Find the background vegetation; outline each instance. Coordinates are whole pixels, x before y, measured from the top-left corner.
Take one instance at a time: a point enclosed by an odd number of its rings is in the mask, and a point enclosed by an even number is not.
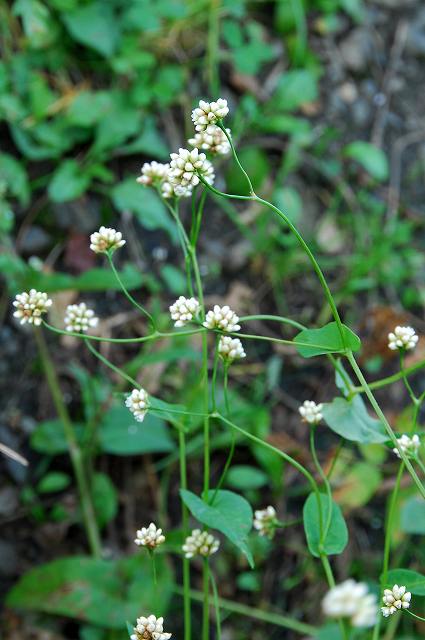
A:
[[[168,551],[179,549],[176,436],[163,420],[149,415],[142,430],[128,426],[128,414],[117,394],[125,388],[71,338],[48,338],[65,400],[92,468],[92,480],[97,516],[109,562],[90,574],[79,557],[87,552],[62,423],[56,416],[33,337],[10,321],[10,298],[31,286],[55,296],[53,325],[61,326],[66,305],[83,298],[101,316],[100,335],[144,335],[147,326],[119,294],[112,274],[88,249],[88,235],[103,223],[121,230],[128,244],[117,260],[124,283],[169,326],[168,306],[183,291],[185,281],[174,224],[158,197],[134,182],[144,160],[164,160],[191,135],[190,111],[199,98],[227,97],[232,111],[228,121],[256,190],[282,206],[307,237],[325,271],[347,323],[363,337],[362,363],[371,377],[389,375],[399,368],[387,345],[387,334],[398,323],[412,324],[423,334],[425,135],[420,97],[424,79],[425,15],[419,0],[400,5],[392,0],[282,0],[270,3],[236,0],[20,0],[0,3],[0,242],[0,267],[5,287],[0,303],[2,349],[0,441],[23,453],[30,461],[28,468],[1,459],[0,520],[0,572],[3,595],[31,568],[55,560],[46,572],[16,591],[2,621],[5,638],[125,639],[122,620],[133,619],[156,600],[148,561],[133,548],[134,530],[154,519],[171,532],[167,538]],[[242,315],[279,313],[319,327],[330,320],[329,311],[294,239],[255,203],[236,208],[230,201],[209,198],[200,243],[200,262],[209,302],[227,302]],[[302,460],[308,457],[308,428],[300,422],[297,409],[304,399],[327,400],[335,394],[333,372],[324,360],[305,361],[284,346],[250,345],[247,361],[232,368],[232,405],[246,428]],[[215,559],[222,597],[242,604],[293,615],[315,625],[325,587],[320,571],[306,552],[301,525],[295,524],[278,535],[275,544],[251,534],[256,570],[229,549]],[[349,522],[350,544],[334,564],[338,578],[379,575],[384,512],[398,462],[382,448],[369,444],[343,450],[334,477],[335,496]],[[291,469],[244,441],[225,483],[259,508],[274,503],[282,520],[296,520],[309,489]],[[133,377],[146,370],[143,380],[151,393],[171,394],[196,407],[198,350],[189,337],[158,346],[114,347],[113,358]],[[425,550],[405,534],[425,534],[424,516],[413,532],[409,515],[410,484],[401,491],[401,521],[393,540],[396,558],[415,557],[418,569],[424,561]],[[161,598],[168,606],[174,637],[180,637],[179,567],[163,562],[158,569]],[[223,624],[230,637],[300,637],[287,630],[232,614]],[[408,433],[411,414],[402,385],[380,393],[395,430]],[[193,420],[189,445],[191,488],[201,487],[200,424]],[[241,194],[247,187],[232,163],[224,161],[218,170],[218,185]],[[215,431],[213,470],[218,478],[230,440],[226,431]],[[334,434],[322,428],[318,450],[325,467],[339,443]],[[404,639],[420,637],[424,627],[406,622]],[[424,357],[422,340],[407,366]],[[258,331],[278,334],[276,327],[260,321]],[[66,597],[63,579],[77,587]]]

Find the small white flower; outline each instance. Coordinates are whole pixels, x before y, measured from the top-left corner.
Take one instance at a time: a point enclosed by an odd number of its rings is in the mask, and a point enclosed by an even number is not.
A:
[[[408,326],[404,327],[398,326],[393,330],[395,331],[388,334],[388,345],[389,349],[393,350],[402,349],[409,350],[413,349],[416,345],[418,341],[418,337],[415,332],[413,328]]]
[[[20,324],[24,324],[27,322],[36,326],[40,325],[42,321],[41,316],[47,312],[49,307],[52,305],[52,300],[48,298],[47,293],[43,292],[39,292],[32,288],[29,292],[24,292],[20,294],[16,295],[13,305],[16,309],[12,315],[20,320]]]
[[[110,250],[114,251],[124,245],[126,241],[122,239],[122,233],[115,230],[115,229],[102,226],[99,231],[90,235],[90,249],[96,253],[104,253]]]
[[[182,547],[185,557],[189,559],[198,554],[204,557],[210,556],[218,551],[220,544],[219,540],[206,531],[201,531],[200,529],[196,529],[191,532],[191,535],[187,537]]]
[[[156,618],[153,614],[146,617],[137,618],[137,623],[134,629],[135,633],[131,636],[131,640],[169,640],[172,634],[163,631],[163,625],[164,621],[163,617]]]
[[[144,419],[149,407],[149,402],[148,393],[143,389],[134,389],[131,393],[126,399],[125,404],[134,415],[136,420],[142,423]]]
[[[419,436],[415,434],[411,437],[405,434],[396,440],[401,450],[409,457],[416,457],[420,446],[420,441]],[[397,457],[401,458],[400,454],[397,448],[393,448],[393,452],[397,455]]]
[[[214,170],[210,161],[206,159],[206,155],[200,152],[196,148],[190,151],[187,149],[180,148],[178,153],[171,153],[170,170],[168,176],[169,180],[173,185],[176,192],[176,187],[196,187],[200,182],[200,175],[209,185],[213,184],[214,178]]]
[[[144,163],[141,170],[141,175],[135,180],[139,183],[145,186],[150,186],[161,183],[167,176],[170,168],[169,164],[164,164],[153,161],[149,163]]]
[[[222,307],[215,305],[213,309],[208,311],[203,326],[209,329],[219,329],[230,333],[235,332],[240,330],[239,317],[226,305]]]
[[[378,605],[376,596],[368,592],[368,586],[364,583],[358,583],[351,579],[349,579],[329,590],[322,602],[322,607],[324,614],[332,618],[348,618],[354,627],[370,627],[375,625],[377,619]]]
[[[229,109],[227,105],[227,100],[220,98],[213,102],[207,102],[203,100],[199,100],[199,106],[193,110],[191,115],[196,131],[204,131],[208,125],[214,124],[229,114]]]
[[[221,128],[215,125],[208,125],[204,131],[196,133],[193,138],[189,138],[188,142],[191,146],[208,151],[215,155],[225,155],[229,153],[231,148],[229,141],[224,132]],[[227,134],[230,136],[230,129],[226,129]]]
[[[157,528],[154,523],[150,523],[148,527],[143,527],[136,532],[136,538],[134,541],[136,545],[140,546],[144,546],[150,549],[154,549],[160,545],[165,541],[165,537],[162,532],[162,528]]]
[[[193,298],[185,298],[184,296],[180,296],[169,308],[172,320],[175,320],[174,327],[182,327],[196,317],[200,310],[200,305],[197,299]]]
[[[230,336],[221,336],[219,342],[218,347],[218,351],[220,355],[224,361],[231,362],[237,359],[241,359],[246,357],[246,354],[243,348],[241,341],[237,338],[233,338]]]
[[[385,589],[384,592],[383,601],[385,606],[381,608],[382,613],[385,618],[393,614],[398,610],[402,609],[406,609],[410,607],[411,597],[411,593],[407,591],[405,586],[394,585],[392,589]]]
[[[277,522],[276,516],[276,512],[273,506],[269,506],[262,510],[256,510],[254,513],[254,519],[253,524],[254,528],[258,531],[260,536],[266,536],[272,538],[274,534]]]
[[[299,412],[305,422],[312,424],[318,424],[322,420],[323,416],[321,412],[323,407],[322,403],[317,404],[313,401],[306,400],[299,408]]]
[[[174,194],[175,196],[180,198],[183,197],[190,197],[192,194],[193,188],[192,190],[192,185],[188,185],[184,186],[180,184],[178,184],[173,186]]]
[[[98,323],[98,319],[95,315],[93,310],[87,308],[85,303],[67,305],[64,321],[65,327],[67,331],[80,332],[85,332],[92,327],[96,327]]]

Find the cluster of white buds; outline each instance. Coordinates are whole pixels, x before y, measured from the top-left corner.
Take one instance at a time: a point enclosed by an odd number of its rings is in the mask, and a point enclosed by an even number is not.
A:
[[[114,229],[101,226],[98,232],[91,234],[90,239],[90,249],[96,253],[105,253],[109,251],[114,251],[124,245],[126,241],[122,239],[122,233],[117,231]]]
[[[349,579],[329,590],[322,602],[322,607],[324,614],[332,618],[348,618],[353,627],[370,627],[375,625],[377,619],[378,605],[376,596],[368,592],[368,586],[364,583],[358,583],[351,579]]]
[[[168,178],[176,192],[176,187],[191,188],[196,187],[200,182],[200,175],[205,182],[212,185],[215,179],[213,166],[204,153],[199,152],[197,148],[191,150],[180,148],[178,152],[170,155],[171,158],[169,176]]]
[[[162,528],[157,528],[154,523],[150,523],[148,527],[143,527],[136,532],[136,538],[134,541],[136,545],[141,546],[147,547],[148,549],[152,550],[161,545],[165,541],[165,537],[162,532]]]
[[[411,593],[407,591],[405,586],[394,585],[391,589],[385,589],[384,592],[383,601],[385,606],[380,608],[384,617],[388,617],[397,611],[402,609],[406,609],[410,607],[411,597]]]
[[[200,305],[197,299],[193,298],[185,298],[184,296],[180,296],[169,308],[172,320],[175,320],[174,327],[181,327],[190,322],[196,317],[200,310]]]
[[[193,110],[191,115],[196,131],[201,132],[205,130],[210,125],[214,124],[226,116],[229,112],[226,99],[219,98],[215,101],[211,102],[207,102],[200,99],[198,107]]]
[[[64,320],[65,327],[67,331],[78,332],[85,332],[90,328],[96,327],[98,323],[98,319],[95,315],[95,311],[86,307],[88,306],[84,303],[68,305],[66,309]]]
[[[389,349],[394,350],[401,349],[405,350],[409,350],[413,349],[416,345],[418,341],[418,337],[412,327],[408,326],[407,327],[397,326],[394,331],[388,334],[388,345]]]
[[[260,536],[264,536],[272,538],[275,532],[276,526],[278,522],[276,516],[276,512],[273,506],[269,506],[262,510],[256,510],[254,513],[254,517],[253,526],[258,532]]]
[[[212,310],[209,310],[206,316],[203,326],[209,329],[219,329],[226,332],[235,332],[240,330],[239,317],[226,305],[222,307],[215,305]]]
[[[299,408],[299,412],[305,422],[312,424],[318,424],[322,420],[323,416],[321,412],[323,407],[322,403],[317,404],[313,401],[306,400]]]
[[[150,186],[160,184],[167,176],[170,168],[169,164],[160,163],[153,161],[149,163],[148,162],[144,163],[141,170],[141,174],[136,181],[141,184],[145,186]]]
[[[148,393],[143,389],[133,389],[130,395],[126,399],[125,404],[134,415],[135,419],[140,422],[143,422],[144,419],[149,407],[149,402]]]
[[[208,557],[217,552],[219,548],[220,544],[219,540],[206,531],[202,531],[199,529],[194,529],[186,539],[182,547],[185,557],[189,559],[198,554],[204,557]]]
[[[416,457],[420,446],[420,437],[416,434],[410,437],[404,433],[397,441],[398,445],[402,452],[406,454],[406,456],[411,457]],[[393,452],[400,458],[401,458],[399,450],[397,448],[393,448]]]
[[[169,640],[172,634],[163,631],[163,625],[164,621],[163,617],[156,618],[153,614],[146,617],[137,618],[136,628],[134,626],[134,634],[130,635],[131,640]]]
[[[52,305],[52,300],[48,298],[47,293],[43,292],[39,292],[32,288],[29,292],[24,292],[20,294],[16,295],[13,305],[16,309],[13,314],[14,317],[18,318],[21,324],[29,323],[39,327],[42,321],[41,316],[47,312],[49,307]]]
[[[220,355],[224,361],[230,363],[235,360],[247,357],[241,342],[238,338],[233,338],[230,336],[221,336],[218,345],[218,351]]]
[[[188,143],[195,148],[206,150],[215,155],[227,155],[230,151],[231,147],[228,139],[224,131],[219,127],[215,125],[208,125],[206,130],[196,133],[193,138],[188,139]],[[229,137],[231,134],[230,129],[225,129]]]

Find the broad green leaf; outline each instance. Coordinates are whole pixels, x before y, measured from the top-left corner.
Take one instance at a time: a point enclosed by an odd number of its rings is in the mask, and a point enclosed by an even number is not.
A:
[[[330,353],[344,353],[346,348],[356,352],[361,346],[360,340],[346,325],[342,325],[343,334],[345,345],[344,347],[338,325],[334,321],[318,329],[306,329],[297,334],[294,339],[295,343],[303,343],[296,345],[297,350],[300,355],[307,358]]]
[[[103,473],[94,473],[92,481],[92,491],[93,503],[97,521],[100,527],[104,527],[109,521],[113,520],[116,515],[118,508],[118,496],[117,491],[109,476]]]
[[[320,629],[318,631],[316,635],[314,635],[315,640],[344,640],[339,625],[336,623],[329,623],[324,626]]]
[[[425,534],[425,503],[422,498],[412,497],[411,496],[401,508],[401,530],[410,534],[417,534],[421,535]]]
[[[268,484],[268,476],[262,471],[253,466],[245,465],[233,465],[229,470],[226,479],[226,484],[240,490],[245,490],[258,489]]]
[[[151,561],[147,554],[139,554],[128,558],[114,561],[103,560],[81,556],[62,558],[36,568],[24,575],[7,595],[7,606],[14,608],[70,617],[110,629],[123,629],[125,619],[133,621],[144,611],[148,612],[153,611],[158,615],[166,613],[173,585],[170,567],[162,554],[156,557],[158,584],[154,588]],[[158,601],[158,594],[162,595]]]
[[[68,446],[62,422],[59,420],[51,420],[49,421],[44,421],[37,425],[31,436],[30,442],[33,449],[41,453],[44,453],[50,455],[56,455],[64,453],[68,451]],[[84,430],[84,426],[80,424],[74,424],[74,430],[79,440],[80,440]]]
[[[270,102],[273,106],[275,110],[292,111],[298,109],[301,105],[316,100],[318,94],[317,75],[309,70],[291,70],[283,74],[280,79],[274,94]]]
[[[95,268],[86,271],[79,276],[75,277],[65,273],[45,273],[28,268],[22,280],[20,289],[26,289],[33,288],[50,293],[66,290],[91,291],[120,290],[121,288],[114,275],[110,269]],[[132,290],[141,286],[142,284],[151,288],[153,281],[150,276],[145,278],[134,265],[127,264],[120,273],[120,277],[127,289]]]
[[[19,200],[22,205],[27,205],[29,201],[30,191],[28,177],[22,163],[12,156],[5,153],[0,153],[0,182],[5,182],[10,193]]]
[[[367,462],[359,462],[349,466],[335,493],[335,496],[342,508],[357,508],[366,504],[373,496],[382,483],[382,476],[376,464],[371,464]]]
[[[29,40],[30,47],[37,49],[46,48],[54,42],[58,34],[58,27],[44,3],[38,0],[17,0],[13,5],[13,13],[21,17],[25,34]]]
[[[106,3],[99,0],[95,0],[87,4],[83,5],[70,12],[63,13],[62,18],[68,30],[74,39],[84,45],[90,47],[106,57],[110,57],[115,51],[117,47],[120,35],[119,30],[119,23],[113,9],[112,3]]]
[[[37,491],[40,493],[51,493],[61,491],[70,485],[71,479],[69,475],[65,473],[61,472],[49,472],[40,480],[37,486]]]
[[[364,402],[358,394],[350,402],[343,398],[336,398],[330,403],[324,403],[322,412],[324,419],[327,424],[334,432],[348,440],[361,443],[382,443],[388,440],[383,424],[378,420],[371,417],[368,412]]]
[[[102,450],[108,453],[119,455],[130,455],[146,453],[161,453],[173,451],[175,447],[167,426],[162,419],[148,412],[143,422],[137,422],[126,407],[115,406],[107,412],[99,428],[99,439]]]
[[[91,127],[102,119],[111,107],[112,102],[110,94],[106,91],[101,91],[95,92],[86,90],[78,93],[70,104],[65,115],[69,123],[76,126],[87,127]]]
[[[348,533],[345,521],[339,506],[333,500],[332,505],[332,514],[327,535],[323,543],[323,551],[328,555],[336,555],[342,553],[346,546],[348,541]],[[308,497],[304,505],[303,512],[304,528],[310,553],[316,557],[320,557],[320,551],[319,547],[320,539],[320,519],[319,514],[318,501],[315,493],[311,493]],[[323,527],[327,520],[329,509],[329,501],[327,496],[323,494],[319,494],[323,521]]]
[[[53,202],[64,202],[76,199],[86,191],[90,183],[90,177],[86,170],[79,165],[75,160],[69,159],[62,162],[54,173],[48,187],[48,191],[50,198]]]
[[[275,190],[273,196],[273,202],[275,202],[278,207],[282,209],[293,223],[296,223],[299,219],[303,209],[303,203],[300,194],[293,187],[287,186],[289,187],[280,187]]]
[[[135,181],[134,176],[125,180],[113,188],[111,194],[115,206],[120,212],[129,211],[135,215],[142,226],[150,230],[161,229],[165,229],[174,239],[176,234],[174,223],[168,214],[164,204],[156,193],[151,189],[144,188]]]
[[[219,490],[213,504],[210,505],[190,491],[181,489],[180,494],[184,502],[192,514],[198,521],[207,526],[216,529],[222,533],[236,546],[242,551],[247,558],[250,565],[253,566],[253,559],[252,554],[246,542],[248,535],[252,527],[252,522],[253,516],[251,506],[244,498],[237,494],[226,490]],[[213,489],[209,493],[209,499],[211,500],[215,493]]]
[[[244,148],[238,153],[240,161],[242,165],[250,177],[252,183],[255,190],[260,190],[263,183],[270,172],[270,165],[269,160],[264,151],[257,147],[250,146]],[[241,194],[248,194],[247,182],[239,169],[236,165],[230,164],[226,174],[226,178],[227,188],[230,193]]]
[[[387,157],[383,150],[370,143],[362,141],[356,141],[351,143],[344,148],[344,156],[357,162],[373,177],[379,181],[383,181],[387,180],[389,173],[388,162]]]
[[[386,588],[392,588],[393,584],[403,585],[414,595],[421,596],[425,596],[425,576],[413,570],[405,569],[395,569],[388,572]]]

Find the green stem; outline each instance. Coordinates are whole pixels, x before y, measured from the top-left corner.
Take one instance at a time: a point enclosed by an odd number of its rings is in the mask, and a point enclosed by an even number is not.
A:
[[[206,556],[203,560],[203,604],[202,627],[202,640],[209,640],[209,605],[210,607],[209,598],[209,560]]]
[[[369,387],[351,351],[347,352],[347,357],[357,377],[378,417],[382,422],[393,445],[399,452],[400,456],[419,491],[422,497],[425,498],[425,489],[410,461],[403,450],[399,446],[397,439],[393,431]]]
[[[93,556],[97,557],[101,557],[101,543],[95,514],[86,474],[83,463],[82,453],[75,435],[74,428],[64,401],[54,365],[52,361],[41,329],[36,328],[34,332],[41,359],[49,387],[56,410],[63,426],[71,460],[78,487],[82,510],[84,523],[89,543]]]
[[[336,583],[333,574],[331,566],[328,558],[325,553],[321,553],[320,557],[322,564],[327,580],[330,589],[334,588]],[[344,640],[348,640],[349,636],[349,632],[346,623],[341,617],[338,621],[341,633]]]
[[[425,367],[425,360],[423,360],[407,368],[403,371],[370,383],[368,385],[369,389],[373,390],[381,388],[403,379],[404,377],[415,373],[419,370]],[[357,387],[353,387],[352,390],[353,393],[364,393],[366,389],[362,386]]]
[[[317,636],[318,628],[277,613],[255,608],[249,605],[246,605],[222,598],[218,598],[218,603],[221,609],[246,617],[263,622],[271,624],[287,629],[293,630],[301,635]],[[202,602],[204,596],[198,591],[191,590],[191,598],[195,601]],[[183,594],[183,590],[180,586],[175,586],[174,591],[179,594]]]
[[[409,615],[415,618],[424,622],[425,622],[425,618],[422,617],[415,614],[408,609],[404,609]]]
[[[122,281],[120,276],[114,265],[111,253],[106,253],[110,266],[113,272],[115,277],[119,284],[124,294],[131,303],[134,306],[140,310],[149,320],[154,330],[156,329],[155,321],[149,312],[135,300],[131,294],[130,294]]]
[[[89,341],[85,339],[85,343],[87,347],[93,355],[97,358],[106,366],[112,370],[123,378],[136,388],[140,390],[140,385],[133,378],[128,375],[121,369],[115,365],[111,362],[98,351],[95,348]]]
[[[257,314],[255,315],[245,316],[239,318],[240,322],[244,322],[252,320],[268,320],[283,323],[292,326],[297,329],[302,330],[306,329],[305,325],[303,325],[297,321],[286,317],[264,314]]]
[[[221,621],[219,601],[217,585],[212,571],[210,573],[211,586],[212,584],[213,598],[214,606],[216,618],[216,640],[221,640]]]
[[[223,470],[219,480],[210,504],[213,505],[216,498],[218,492],[221,488],[224,482],[231,464],[234,455],[236,442],[236,438],[234,433],[232,430],[232,437],[231,444],[227,459]],[[229,365],[225,363],[224,370],[224,394],[226,413],[229,418],[230,415],[230,411],[228,393],[228,371]]]
[[[243,167],[240,162],[233,143],[232,136],[228,134],[226,129],[221,120],[216,123],[224,133],[230,145],[233,157],[237,165],[244,176],[248,184],[250,196],[251,199],[255,199],[256,197],[251,181],[248,174]],[[222,196],[221,192],[217,192],[221,194]]]
[[[136,338],[107,338],[99,336],[86,335],[81,333],[67,331],[56,328],[44,321],[42,321],[44,326],[55,333],[62,335],[70,336],[85,340],[113,343],[141,343],[160,338],[173,338],[204,333],[206,333],[206,329],[201,326],[196,329],[192,329],[183,331],[177,331],[165,333],[157,331],[155,331],[147,336]]]
[[[208,27],[207,56],[207,65],[208,79],[210,92],[212,96],[217,96],[219,89],[219,74],[218,63],[219,39],[220,31],[219,12],[221,0],[210,0]]]
[[[404,351],[400,350],[399,349],[400,370],[403,376],[403,381],[405,386],[414,405],[417,406],[418,402],[418,400],[409,382],[405,373],[404,362]]]
[[[190,590],[190,564],[188,559],[183,557],[182,563],[183,575],[183,598],[184,620],[184,640],[191,640],[191,613]],[[179,432],[179,447],[180,469],[180,484],[182,489],[187,490],[187,471],[186,444],[185,435],[182,429]],[[189,516],[187,507],[181,499],[182,517],[182,527],[184,539],[188,536],[189,528]]]
[[[328,510],[325,525],[323,530],[323,534],[320,543],[323,546],[327,536],[329,529],[331,521],[332,515],[332,508],[333,504],[331,487],[328,478],[324,472],[318,458],[315,443],[315,426],[310,427],[310,445],[313,461],[318,472],[324,484],[326,492],[328,499]]]

